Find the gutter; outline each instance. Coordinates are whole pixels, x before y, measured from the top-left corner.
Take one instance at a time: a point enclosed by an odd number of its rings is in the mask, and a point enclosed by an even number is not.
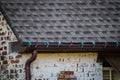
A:
[[[89,52],[120,52],[120,42],[116,42],[118,41],[114,42],[84,42],[82,43],[78,42],[80,43],[76,43],[72,42],[74,43],[69,43],[61,42],[61,44],[60,44],[57,42],[49,42],[49,44],[44,43],[46,42],[41,42],[37,43],[38,47],[37,48],[38,52],[82,52],[80,51],[84,52],[88,51]],[[36,44],[35,42],[23,42],[23,43],[22,47],[25,48],[23,52],[30,53],[35,49],[33,48],[37,45]]]
[[[120,47],[120,42],[119,41],[116,41],[112,42],[70,42],[72,43],[68,42],[59,42],[61,43],[57,42],[37,42],[37,45],[39,46],[43,46],[50,47],[48,46],[62,47],[75,47],[73,46],[80,47],[104,47],[104,48],[108,47],[112,47],[117,48],[115,47]],[[36,42],[33,42],[29,41],[27,42],[23,42],[22,45],[25,46],[36,46]]]
[[[37,55],[37,50],[34,50],[31,57],[28,59],[25,65],[25,79],[27,80],[31,80],[31,72],[30,67],[32,62],[36,59]]]

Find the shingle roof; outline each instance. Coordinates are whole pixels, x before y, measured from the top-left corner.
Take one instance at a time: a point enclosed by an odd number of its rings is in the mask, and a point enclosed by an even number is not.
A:
[[[120,41],[120,0],[0,0],[0,4],[3,11],[8,18],[10,22],[10,23],[14,24],[13,30],[15,31],[17,35],[23,42],[27,42],[29,40],[33,42],[35,42],[37,40],[40,42],[44,42],[47,40],[50,42],[60,42],[58,41],[65,42],[71,42],[69,41],[78,42],[83,42],[81,41],[88,42],[109,42]]]

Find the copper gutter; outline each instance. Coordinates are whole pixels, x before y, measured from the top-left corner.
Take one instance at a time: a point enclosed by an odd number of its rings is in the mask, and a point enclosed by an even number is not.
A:
[[[37,55],[37,50],[34,50],[31,57],[28,59],[25,65],[25,76],[26,80],[31,80],[31,73],[30,66],[32,62],[36,59]]]
[[[94,47],[90,46],[83,46],[85,47],[77,46],[58,46],[60,47],[56,46],[48,46],[50,47],[42,46],[38,46],[37,48],[38,52],[45,52],[43,53],[48,52],[46,53],[51,52],[63,52],[61,53],[66,52],[110,52],[111,53],[120,52],[120,47],[106,47],[106,48],[99,46]],[[28,47],[28,48],[24,50],[24,52],[29,53],[30,53],[34,50],[34,46],[30,46],[32,47]],[[27,46],[23,46],[23,48],[25,47]]]

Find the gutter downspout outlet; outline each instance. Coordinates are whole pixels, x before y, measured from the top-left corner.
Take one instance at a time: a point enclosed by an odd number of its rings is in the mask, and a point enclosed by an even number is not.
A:
[[[37,50],[34,50],[31,57],[28,59],[25,65],[25,79],[27,80],[31,80],[31,73],[30,66],[32,62],[36,59],[37,55]]]

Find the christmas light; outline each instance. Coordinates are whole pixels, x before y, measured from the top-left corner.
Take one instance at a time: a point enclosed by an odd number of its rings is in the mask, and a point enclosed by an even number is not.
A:
[[[35,43],[36,43],[36,44],[37,46],[39,42],[38,41],[37,39]]]
[[[116,40],[115,43],[116,41],[116,47],[120,46],[119,45],[119,41]]]
[[[71,41],[69,42],[70,46],[69,44],[70,47],[73,43],[73,41]]]
[[[47,48],[49,45],[49,41],[47,39],[46,42]]]
[[[81,46],[83,47],[84,46],[84,42],[81,42]]]
[[[95,48],[96,43],[93,41],[92,43]]]
[[[72,45],[73,43],[73,41],[71,41],[68,43]]]
[[[105,41],[104,43],[104,47],[106,47],[108,44],[109,43]]]
[[[15,26],[13,23],[10,23],[10,26],[11,28]]]
[[[58,48],[61,44],[61,41],[58,42]]]
[[[28,45],[30,46],[31,45],[31,41],[28,41]]]

